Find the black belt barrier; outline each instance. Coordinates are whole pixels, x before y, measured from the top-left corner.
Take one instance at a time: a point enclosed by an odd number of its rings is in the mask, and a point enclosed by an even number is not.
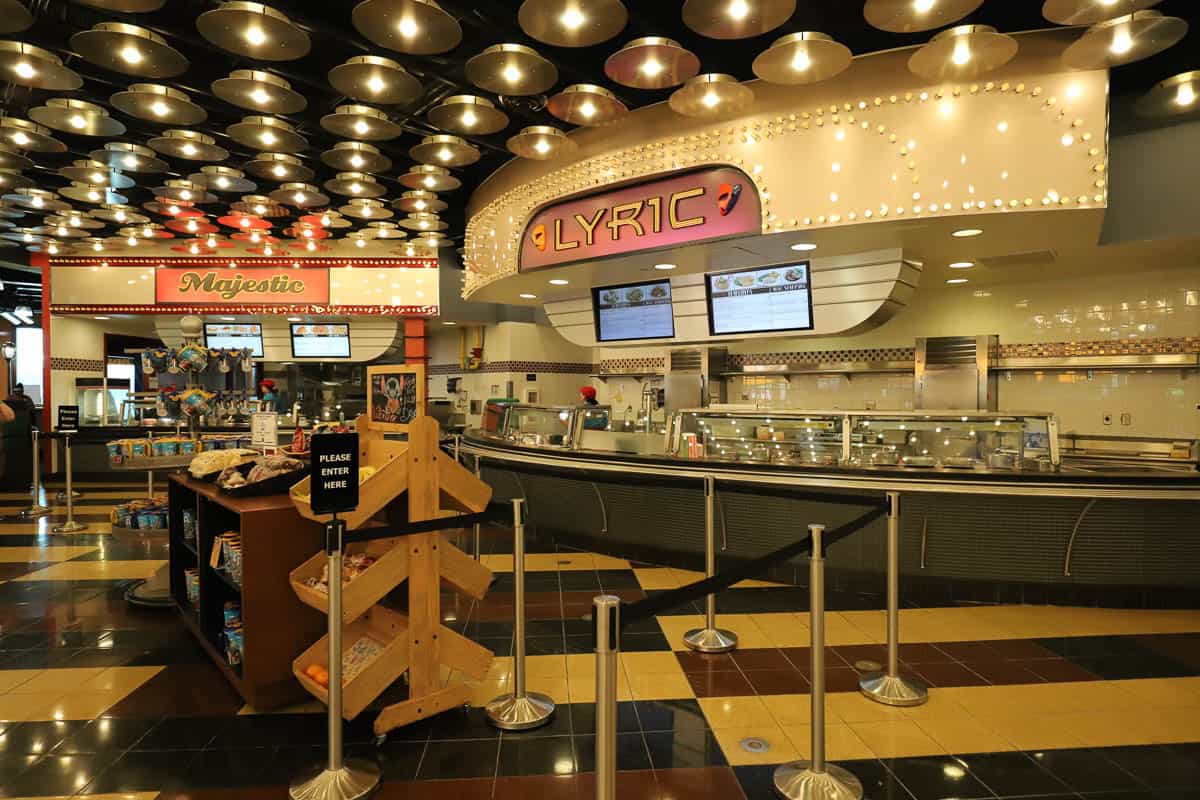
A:
[[[354,543],[419,534],[454,528],[462,528],[474,525],[500,521],[512,522],[512,508],[510,504],[493,502],[482,512],[381,527],[369,528],[346,532],[343,538],[346,543]]]

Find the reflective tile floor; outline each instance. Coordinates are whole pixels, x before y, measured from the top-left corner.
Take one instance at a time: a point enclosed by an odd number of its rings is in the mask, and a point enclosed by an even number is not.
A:
[[[827,597],[827,746],[829,757],[858,775],[869,798],[1200,798],[1200,611],[1140,611],[1086,608],[990,606],[907,608],[902,613],[902,669],[932,686],[928,704],[907,710],[882,707],[857,694],[857,679],[884,659],[882,598],[833,592]],[[115,796],[130,798],[283,798],[290,778],[324,757],[325,715],[317,702],[266,713],[246,707],[171,612],[136,608],[123,599],[128,582],[153,574],[166,558],[164,543],[113,537],[107,510],[140,490],[100,484],[87,486],[75,514],[90,529],[70,536],[50,533],[65,511],[32,523],[12,518],[28,497],[0,493],[0,764],[0,797]],[[534,732],[503,734],[487,725],[479,705],[511,688],[513,596],[511,542],[506,530],[488,530],[484,560],[497,577],[484,602],[443,597],[445,622],[498,654],[486,679],[471,682],[473,705],[394,732],[379,744],[371,732],[371,710],[346,725],[347,752],[381,764],[383,798],[589,798],[594,796],[594,662],[587,612],[601,590],[633,602],[694,581],[696,573],[588,553],[556,552],[533,540],[527,560],[528,684],[560,703],[552,723]],[[701,623],[698,603],[624,625],[619,681],[618,798],[628,800],[771,798],[774,765],[810,755],[811,664],[806,589],[749,581],[719,595],[719,623],[737,632],[742,646],[729,656],[699,656],[682,648],[682,632]]]

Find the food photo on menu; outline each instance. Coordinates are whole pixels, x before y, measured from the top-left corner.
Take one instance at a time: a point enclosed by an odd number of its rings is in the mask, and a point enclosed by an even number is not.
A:
[[[809,278],[809,264],[803,263],[706,275],[706,291],[709,308],[710,331],[714,335],[726,335],[765,332],[776,332],[813,329],[812,293]]]

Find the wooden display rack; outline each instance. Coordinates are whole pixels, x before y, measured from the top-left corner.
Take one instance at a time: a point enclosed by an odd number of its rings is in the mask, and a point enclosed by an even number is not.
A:
[[[492,572],[451,544],[441,530],[349,545],[348,552],[369,552],[378,560],[343,588],[343,642],[347,650],[364,635],[383,647],[383,652],[343,685],[343,716],[348,720],[355,718],[407,670],[410,700],[384,707],[374,725],[377,735],[467,703],[471,691],[465,684],[442,686],[441,667],[445,666],[480,680],[486,675],[495,654],[441,624],[439,591],[443,582],[460,592],[481,600],[491,582]],[[384,430],[396,429],[393,424],[374,424],[365,414],[356,421],[360,444],[360,465],[376,467],[377,472],[361,484],[359,509],[344,516],[349,530],[383,526],[388,505],[395,514],[406,502],[408,522],[413,523],[486,510],[492,489],[440,450],[438,423],[430,417],[417,416],[407,423],[408,442],[384,440]],[[323,551],[291,572],[291,586],[301,601],[328,614],[328,596],[307,586],[307,578],[321,575],[326,559]],[[327,690],[304,673],[311,664],[327,667],[328,640],[325,636],[293,661],[293,675],[314,696],[327,703]],[[308,501],[310,482],[305,478],[290,491],[300,515],[324,523],[330,517],[314,514]],[[376,604],[394,588],[408,581],[408,615]]]

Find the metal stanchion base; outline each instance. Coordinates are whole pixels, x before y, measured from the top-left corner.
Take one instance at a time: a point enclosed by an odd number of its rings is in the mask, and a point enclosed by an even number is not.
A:
[[[67,495],[65,491],[58,491],[55,497],[57,502],[62,503],[67,500]],[[79,499],[83,497],[83,493],[77,490],[73,490],[72,495],[72,499]]]
[[[347,759],[342,769],[337,771],[331,771],[323,767],[310,768],[293,780],[289,788],[289,794],[292,800],[355,800],[366,797],[377,788],[380,782],[380,769],[375,763],[358,759]]]
[[[151,608],[168,608],[173,606],[173,601],[170,593],[168,568],[165,564],[151,578],[139,581],[129,587],[125,594],[126,601],[133,605]]]
[[[774,773],[774,785],[779,794],[791,800],[862,800],[864,793],[861,783],[858,778],[848,771],[833,764],[826,764],[824,773],[815,773],[810,771],[810,762],[798,761],[778,766]]]
[[[488,703],[485,710],[490,723],[503,730],[519,731],[532,729],[547,723],[555,711],[556,706],[553,700],[545,695],[531,692],[522,697],[518,698],[511,694],[499,696]]]
[[[720,629],[694,629],[686,632],[684,639],[685,645],[694,651],[702,653],[713,654],[727,653],[735,649],[738,643],[737,635],[731,631]]]
[[[87,529],[88,525],[77,521],[69,521],[57,526],[52,527],[52,531],[56,533],[70,533],[79,532]]]
[[[51,508],[40,505],[31,505],[31,506],[21,510],[18,514],[24,518],[29,518],[47,515],[51,512]]]
[[[892,676],[884,672],[865,676],[860,681],[860,691],[868,698],[885,705],[905,707],[921,705],[928,701],[928,690],[923,684],[914,679],[898,675]]]

